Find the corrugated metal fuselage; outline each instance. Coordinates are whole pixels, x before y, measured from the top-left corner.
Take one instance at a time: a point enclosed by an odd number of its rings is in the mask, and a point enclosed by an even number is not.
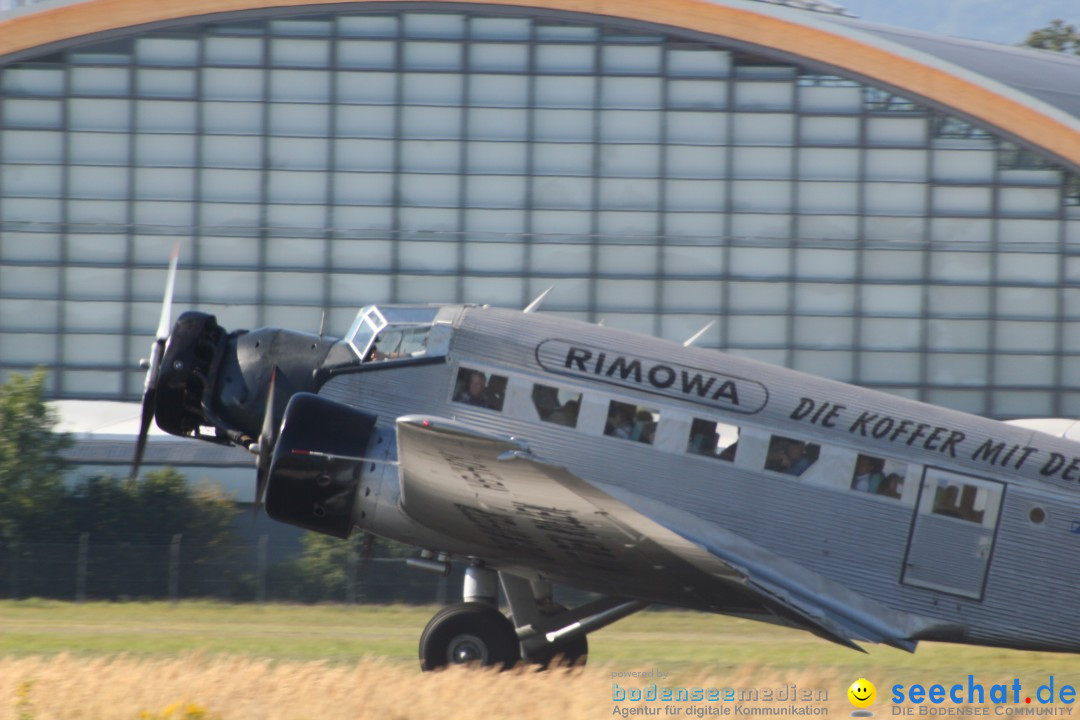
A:
[[[358,373],[334,378],[320,392],[379,415],[379,423],[389,426],[401,415],[424,413],[453,419],[481,430],[524,438],[537,457],[557,463],[588,482],[611,486],[725,529],[894,610],[932,618],[963,629],[941,640],[1063,651],[1080,651],[1080,608],[1071,596],[1080,586],[1080,459],[1080,447],[1068,440],[707,350],[547,316],[466,306],[457,321],[445,363]],[[644,407],[660,414],[652,445],[603,434],[612,400]],[[461,367],[508,378],[503,407],[498,411],[452,400]],[[739,427],[734,461],[687,452],[695,418]],[[582,395],[575,428],[542,421],[532,398],[536,382]],[[817,460],[798,477],[765,468],[776,435],[820,446]],[[852,486],[859,454],[887,460],[902,478],[892,494],[867,493]],[[539,569],[557,581],[601,592],[633,589],[632,579],[614,589],[582,565]],[[661,588],[640,589],[648,599],[685,603]],[[949,493],[964,516],[943,511],[941,498]]]

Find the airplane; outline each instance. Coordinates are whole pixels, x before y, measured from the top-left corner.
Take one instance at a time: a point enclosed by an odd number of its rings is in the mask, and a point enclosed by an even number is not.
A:
[[[454,562],[465,564],[462,600],[437,612],[420,635],[419,658],[423,671],[464,663],[508,667],[516,663],[584,662],[588,634],[655,603],[793,626],[857,651],[868,641],[913,652],[921,640],[1049,651],[1080,651],[1080,562],[1080,444],[1024,425],[1003,423],[691,345],[543,314],[475,305],[373,305],[362,308],[342,339],[276,328],[227,331],[207,312],[185,311],[169,329],[177,255],[173,252],[159,327],[149,362],[132,476],[138,474],[150,421],[174,435],[245,447],[256,456],[255,512],[263,503],[270,518],[343,539],[357,530],[422,548],[410,564],[445,574]],[[589,591],[597,597],[570,609],[552,599],[556,584]],[[1054,426],[1059,435],[1072,434],[1067,423]]]

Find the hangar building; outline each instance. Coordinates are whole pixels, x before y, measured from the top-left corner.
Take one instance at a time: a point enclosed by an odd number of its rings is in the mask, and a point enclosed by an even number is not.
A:
[[[214,311],[225,328],[279,325],[316,331],[324,311],[329,334],[343,334],[361,304],[400,302],[470,302],[522,307],[550,285],[547,311],[682,341],[712,319],[719,320],[700,344],[997,418],[1080,414],[1080,58],[918,33],[859,21],[826,2],[727,0],[494,0],[490,2],[337,2],[333,0],[86,0],[37,4],[0,14],[0,376],[47,364],[56,399],[138,399],[144,379],[135,365],[155,330],[169,250],[180,240],[182,261],[175,306]]]

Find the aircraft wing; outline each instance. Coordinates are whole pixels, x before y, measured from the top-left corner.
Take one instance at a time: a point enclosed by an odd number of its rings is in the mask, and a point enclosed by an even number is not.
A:
[[[801,627],[834,642],[861,650],[854,640],[884,643],[913,652],[916,640],[944,630],[936,621],[893,610],[701,518],[613,486],[584,480],[560,466],[535,457],[522,439],[481,432],[451,420],[407,415],[397,420],[402,509],[416,521],[457,539],[492,549],[486,560],[501,568],[529,567],[556,578],[587,578],[585,585],[609,594],[662,602],[674,602]]]

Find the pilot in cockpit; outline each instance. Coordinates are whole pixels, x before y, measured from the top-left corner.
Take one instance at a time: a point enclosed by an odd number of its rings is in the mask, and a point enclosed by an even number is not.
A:
[[[428,344],[433,322],[439,310],[432,307],[382,307],[368,306],[361,310],[346,337],[349,344],[364,363],[376,361],[422,358],[429,354]]]
[[[408,358],[420,357],[426,354],[426,344],[428,328],[415,328],[397,329],[389,328],[382,331],[374,340],[364,360],[365,362]]]

